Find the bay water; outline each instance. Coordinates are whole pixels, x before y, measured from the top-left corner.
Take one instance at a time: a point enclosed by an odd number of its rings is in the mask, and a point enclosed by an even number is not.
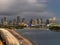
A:
[[[34,29],[36,30],[26,29],[17,29],[16,31],[20,34],[21,34],[29,39],[34,43],[36,44],[34,45],[60,45],[60,32],[58,32],[47,30],[40,30]]]

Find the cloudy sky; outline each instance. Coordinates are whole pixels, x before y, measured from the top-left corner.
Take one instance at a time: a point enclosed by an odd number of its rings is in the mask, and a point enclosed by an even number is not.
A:
[[[44,16],[49,17],[53,16],[60,17],[60,7],[59,3],[60,5],[60,0],[0,0],[0,15],[1,15],[5,16],[3,15],[10,16],[14,15],[12,16],[20,15],[21,17],[32,16]]]

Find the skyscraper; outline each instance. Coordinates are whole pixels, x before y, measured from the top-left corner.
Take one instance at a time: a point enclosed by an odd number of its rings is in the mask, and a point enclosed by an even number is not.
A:
[[[43,24],[43,20],[44,19],[40,18],[41,22],[41,24]]]
[[[32,24],[33,19],[31,19],[29,23]]]
[[[13,25],[12,22],[12,20],[9,20],[9,24],[10,26]]]
[[[21,23],[20,22],[20,16],[17,16],[17,24]]]
[[[25,18],[22,18],[22,22],[26,21],[25,20]]]
[[[37,25],[37,20],[35,19],[32,20],[32,25]]]
[[[3,18],[4,22],[7,21],[7,17],[6,16]]]
[[[53,23],[56,24],[56,17],[53,17]]]
[[[49,24],[49,19],[46,20],[46,25]]]
[[[1,24],[3,25],[3,17],[1,20]]]
[[[13,25],[16,25],[16,19],[13,19]]]
[[[3,19],[3,25],[7,25],[8,24],[6,15]]]
[[[37,24],[41,24],[41,19],[37,19]]]
[[[56,17],[51,17],[53,18],[49,18],[49,22],[55,24],[56,24]]]

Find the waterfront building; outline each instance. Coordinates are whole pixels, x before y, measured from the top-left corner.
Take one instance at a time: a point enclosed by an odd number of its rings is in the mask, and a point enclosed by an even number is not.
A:
[[[9,26],[13,25],[12,20],[9,20]]]
[[[39,24],[39,19],[37,19],[37,24]]]
[[[8,23],[9,26],[11,24],[11,20],[9,20]]]
[[[2,24],[4,25],[8,25],[8,22],[7,21]]]
[[[33,19],[32,18],[29,22],[31,25],[33,20]]]
[[[25,22],[25,18],[22,18],[22,22]]]
[[[49,24],[49,19],[46,19],[46,25]]]
[[[33,19],[32,21],[32,25],[35,25],[35,21]]]
[[[30,19],[28,26],[29,24],[29,27],[31,27],[33,19]]]
[[[34,19],[33,18],[32,25],[37,25],[37,21],[38,20]]]
[[[5,16],[3,19],[3,25],[8,25],[7,17]]]
[[[22,23],[28,24],[27,23],[26,18],[22,18]]]
[[[42,24],[42,19],[31,19],[30,22],[30,24],[28,25],[33,26],[38,26],[42,25],[43,23]],[[41,26],[41,27],[42,27],[43,26]]]
[[[38,19],[34,19],[35,25],[37,25],[39,21],[36,20]]]
[[[17,24],[21,23],[20,22],[20,16],[17,16]]]
[[[56,17],[53,17],[53,23],[56,24]]]
[[[41,24],[41,19],[37,19],[37,24],[41,25],[39,24]]]
[[[49,23],[56,24],[56,17],[51,17],[53,18],[49,18]]]
[[[1,24],[3,25],[3,17],[1,20]]]
[[[52,18],[49,18],[49,23],[52,23]]]
[[[4,22],[7,21],[7,17],[6,16],[3,18]]]
[[[16,19],[13,19],[13,25],[16,25]]]
[[[44,19],[40,18],[41,22],[41,24],[43,24],[43,20]]]

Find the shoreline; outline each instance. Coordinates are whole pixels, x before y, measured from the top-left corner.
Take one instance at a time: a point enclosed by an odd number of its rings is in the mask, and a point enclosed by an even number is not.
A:
[[[23,29],[32,30],[49,30],[49,28],[25,28]]]

